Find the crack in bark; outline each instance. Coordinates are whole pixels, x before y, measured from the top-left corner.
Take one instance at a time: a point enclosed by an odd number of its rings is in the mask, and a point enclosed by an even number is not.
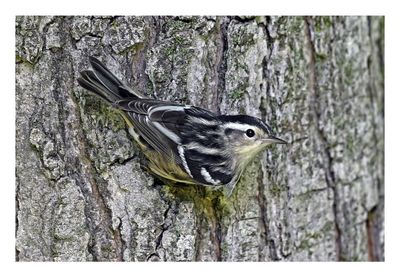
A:
[[[218,197],[213,199],[204,199],[203,198],[204,202],[201,201],[194,205],[199,205],[198,209],[202,211],[196,215],[197,220],[195,225],[199,227],[196,232],[195,245],[195,261],[201,261],[201,250],[204,245],[203,241],[205,238],[203,232],[202,233],[204,223],[208,223],[207,226],[210,233],[210,237],[215,255],[215,261],[222,261],[221,237],[222,235],[221,224],[222,214],[218,212],[220,209],[218,201],[219,201]]]
[[[82,123],[81,121],[82,115],[80,111],[77,97],[72,92],[68,95],[72,101],[75,115],[77,119],[71,123],[77,131],[77,146],[79,153],[81,168],[81,172],[79,173],[72,171],[71,177],[76,180],[81,193],[85,200],[84,214],[87,228],[90,235],[87,247],[87,251],[92,257],[94,261],[100,261],[100,255],[95,248],[96,242],[96,234],[98,227],[93,225],[92,222],[96,222],[94,213],[95,213],[91,191],[84,185],[86,179],[92,188],[94,180],[91,174],[94,170],[86,153],[86,140],[83,131]],[[72,37],[71,32],[67,32],[69,35],[69,44],[73,49],[77,49],[76,45],[77,41]],[[74,72],[73,63],[71,63],[73,72]],[[73,164],[72,160],[69,164]]]
[[[86,223],[92,239],[92,246],[89,242],[88,248],[88,252],[92,254],[94,260],[99,260],[101,257],[101,253],[97,253],[94,248],[94,244],[96,244],[96,233],[100,230],[97,225],[94,229],[91,223],[96,221],[94,213],[97,205],[100,218],[100,225],[103,225],[99,232],[104,232],[104,235],[113,242],[116,260],[123,261],[123,256],[124,246],[126,249],[126,242],[122,239],[121,232],[122,222],[119,217],[120,222],[116,229],[112,229],[112,213],[111,208],[108,207],[103,195],[101,192],[96,180],[94,173],[96,171],[92,164],[91,160],[87,153],[87,144],[81,120],[82,116],[80,111],[78,102],[74,94],[70,93],[70,97],[74,106],[74,112],[78,120],[75,121],[76,127],[78,139],[77,140],[78,144],[77,147],[79,151],[80,159],[83,163],[81,169],[85,179],[90,183],[91,191],[84,188],[84,185],[79,182],[80,177],[78,177],[77,182],[78,183],[85,200],[86,206],[84,210],[86,220],[90,221]],[[71,47],[76,47],[76,42],[72,36],[68,36],[69,41],[65,43],[65,46],[68,42]],[[65,57],[69,57],[71,60],[69,64],[71,64],[71,73],[75,72],[72,59],[68,53],[64,53]],[[128,158],[121,162],[121,164],[125,164],[134,158],[134,156]],[[70,28],[71,24],[64,24],[66,21],[62,21],[64,29]],[[74,88],[75,84],[74,79],[71,79],[70,87]]]
[[[173,224],[177,214],[177,209],[176,204],[178,203],[174,203],[167,201],[168,205],[163,215],[163,222],[161,226],[161,230],[155,241],[154,251],[147,256],[146,261],[152,261],[152,258],[155,257],[159,260],[161,258],[158,252],[160,248],[165,231],[169,230],[169,229]],[[171,211],[173,215],[170,222],[168,222],[168,215]]]
[[[150,91],[148,86],[151,82],[150,78],[146,73],[147,64],[146,57],[148,51],[155,45],[158,40],[160,29],[160,23],[153,17],[148,20],[146,17],[146,21],[148,24],[148,30],[146,38],[136,51],[133,52],[133,59],[130,68],[132,72],[130,72],[127,75],[134,79],[134,84],[132,87],[136,88],[142,95],[147,95],[147,92]]]
[[[15,232],[15,237],[17,240],[17,236],[19,225],[18,214],[20,210],[19,194],[20,190],[19,179],[19,177],[16,173],[16,183],[15,202],[15,225],[16,223]],[[19,256],[20,252],[15,245],[15,261],[18,262],[19,260]]]
[[[83,170],[82,174],[86,176],[87,181],[88,181],[91,188],[91,192],[84,188],[83,184],[77,183],[80,184],[81,190],[86,200],[85,202],[89,205],[88,209],[91,210],[88,214],[88,220],[92,222],[97,222],[92,214],[96,209],[96,205],[99,209],[100,217],[100,224],[103,225],[103,229],[106,230],[112,226],[112,217],[111,210],[108,208],[105,200],[99,189],[98,185],[93,175],[94,169],[90,160],[86,153],[85,139],[81,130],[78,135],[82,138],[78,140],[79,142],[80,159],[83,164],[82,170]],[[122,242],[114,240],[116,253],[120,253],[122,251],[117,247],[123,244]],[[97,226],[95,229],[89,228],[91,235],[94,239],[95,243],[96,233]],[[100,259],[100,253],[93,252],[95,261]],[[114,235],[114,239],[121,238]],[[89,222],[89,227],[94,227]],[[104,222],[106,219],[109,223]]]
[[[261,23],[258,25],[264,25],[264,29],[266,36],[267,48],[270,52],[269,53],[268,60],[271,60],[272,55],[273,51],[272,51],[273,49],[274,39],[271,35],[269,30],[268,27],[271,23],[271,18],[272,17],[268,16],[266,18],[266,24]],[[263,70],[263,74],[267,71]],[[267,63],[266,65],[268,65]],[[266,67],[265,69],[267,69]]]
[[[269,219],[267,213],[268,206],[266,196],[265,197],[266,189],[263,180],[264,175],[269,181],[271,176],[267,171],[262,170],[262,174],[259,174],[258,179],[258,193],[257,198],[260,209],[261,217],[260,215],[261,235],[261,239],[264,241],[265,245],[269,250],[269,259],[273,261],[281,260],[278,254],[278,251],[282,257],[288,256],[283,253],[282,247],[279,252],[279,250],[274,240],[270,234],[271,232],[269,224]],[[271,35],[268,28],[271,23],[271,17],[266,17],[265,22],[259,22],[258,24],[262,29],[265,35],[268,53],[263,59],[262,64],[262,77],[265,81],[266,86],[265,91],[261,97],[259,110],[261,114],[261,118],[264,122],[268,121],[272,122],[276,121],[275,114],[275,108],[272,104],[270,107],[272,118],[268,119],[267,106],[271,88],[269,80],[270,78],[269,67],[269,63],[271,60],[273,52],[273,47],[274,39]],[[259,253],[259,259],[262,260],[262,253]],[[259,90],[263,91],[262,83]],[[282,242],[282,237],[280,233],[280,242]]]
[[[215,198],[212,202],[213,216],[212,220],[214,221],[212,225],[213,226],[212,231],[212,238],[214,243],[216,256],[216,261],[222,261],[221,237],[222,236],[221,223],[222,216],[219,211],[220,211],[219,202],[218,204],[219,199]]]
[[[137,158],[137,154],[135,152],[134,155],[127,158],[123,160],[121,160],[117,159],[109,164],[109,167],[112,167],[118,164],[121,165],[125,165],[136,158]]]
[[[269,258],[273,261],[279,260],[278,255],[278,251],[274,241],[270,236],[269,221],[267,214],[267,200],[265,194],[265,188],[263,180],[264,175],[268,173],[261,168],[262,173],[258,175],[258,193],[257,197],[258,203],[260,210],[260,222],[261,230],[260,237],[263,242],[265,247],[268,247],[269,251]],[[266,98],[262,95],[259,109],[261,113],[261,118],[265,123],[267,115],[266,102]],[[263,61],[264,65],[263,66],[263,78],[267,78],[265,74],[267,61],[266,56]],[[263,246],[259,244],[259,260],[262,260],[262,252]]]
[[[368,33],[371,43],[372,46],[376,45],[378,54],[378,59],[380,71],[382,72],[382,76],[386,75],[385,74],[384,59],[384,31],[380,32],[379,39],[375,40],[376,41],[373,40],[372,29],[372,16],[368,16],[367,18],[368,24]],[[385,27],[384,26],[384,18],[382,18],[382,23],[379,24],[383,27],[379,27],[381,28]],[[381,85],[383,90],[384,90],[384,81],[379,83]],[[384,80],[384,78],[381,79]]]
[[[32,62],[28,61],[33,66],[38,63],[41,58],[42,57],[44,52],[46,52],[46,48],[47,40],[46,36],[50,27],[58,18],[62,18],[62,16],[53,16],[50,20],[50,21],[46,23],[43,27],[41,39],[42,39],[43,44],[40,51],[37,55]],[[43,20],[41,19],[45,17],[39,16],[39,20]]]
[[[122,222],[121,218],[118,217],[119,223],[117,227],[115,229],[113,233],[114,240],[116,245],[116,250],[119,252],[116,252],[118,261],[124,261],[123,255],[124,251],[126,248],[126,243],[122,238],[122,234],[121,236],[122,230]]]
[[[256,16],[233,16],[233,20],[237,21],[237,22],[245,24],[244,23],[254,22],[256,18]]]
[[[337,189],[336,189],[334,173],[332,169],[332,158],[329,149],[328,143],[324,133],[319,126],[319,121],[320,115],[318,109],[318,102],[319,90],[316,66],[316,52],[312,36],[312,19],[309,17],[304,17],[307,49],[309,53],[308,68],[309,66],[309,81],[310,87],[309,102],[313,126],[316,132],[318,141],[323,150],[322,152],[324,160],[325,179],[328,187],[332,189],[334,194],[333,199],[333,205],[332,205],[334,217],[336,233],[336,246],[337,258],[340,262],[343,258],[341,242],[341,230],[339,224],[339,213],[337,205],[338,205],[339,197]]]
[[[161,244],[163,238],[164,232],[168,230],[171,225],[171,224],[166,223],[168,216],[169,211],[173,208],[172,207],[170,203],[169,204],[165,211],[164,212],[163,216],[164,220],[163,224],[161,225],[161,229],[160,233],[156,239],[155,243],[154,252],[150,254],[148,258],[145,260],[149,260],[152,256],[156,256],[159,258],[160,258],[157,252]]]
[[[81,121],[77,120],[73,123],[76,124],[77,136],[78,147],[81,164],[81,175],[86,176],[82,179],[88,180],[91,191],[84,187],[84,183],[79,181],[81,178],[77,175],[77,182],[84,197],[86,205],[85,210],[85,215],[92,242],[88,246],[88,250],[92,255],[94,260],[100,260],[101,254],[94,249],[96,242],[97,232],[99,232],[99,227],[102,230],[112,229],[112,212],[107,206],[105,199],[101,193],[94,174],[95,170],[87,153],[86,139],[83,133],[83,129]],[[114,241],[115,254],[121,253],[123,251],[119,247],[123,245],[123,241],[118,240],[122,238],[114,233],[113,237]],[[75,111],[77,118],[81,118],[81,116],[78,105],[77,100],[73,94],[70,94],[71,99],[73,100]],[[96,222],[96,217],[93,213],[97,210],[96,206],[100,215],[100,220],[99,224],[103,226],[95,226],[90,222]],[[108,220],[108,223],[104,222]],[[106,235],[107,238],[107,230]]]
[[[379,210],[384,210],[384,197],[381,193],[383,189],[382,184],[379,177],[372,176],[377,183],[377,189],[379,196],[377,205],[367,212],[366,228],[368,240],[367,246],[368,252],[368,257],[370,261],[376,261],[383,260],[383,250],[381,251],[378,244],[380,243],[379,232],[378,230],[382,230],[382,219],[378,219],[376,215]],[[369,83],[367,88],[372,108],[375,105],[378,97],[379,91],[377,91],[377,85],[372,82],[374,81],[373,74],[373,61],[374,63],[373,56],[376,50],[379,67],[384,77],[384,72],[383,49],[381,48],[381,44],[373,39],[372,22],[372,17],[367,17],[368,30],[368,34],[371,46],[371,52],[367,59],[367,66],[369,78],[368,77]],[[378,145],[380,140],[377,131],[378,127],[374,116],[371,123],[373,127],[373,138],[375,147]],[[382,111],[379,111],[379,103],[378,105],[378,116],[381,112],[382,118],[384,118],[384,105],[382,105]],[[382,91],[384,91],[384,83],[379,83],[381,86]],[[384,165],[382,165],[383,171],[381,177],[384,178]],[[382,100],[384,104],[384,95],[382,95]],[[384,151],[383,154],[382,161],[384,161]],[[380,40],[384,39],[380,35]],[[384,125],[383,127],[383,137],[384,135]],[[378,148],[377,152],[381,150]]]
[[[216,67],[215,66],[216,72],[216,90],[214,94],[214,101],[215,105],[216,105],[214,109],[217,114],[221,114],[220,105],[222,100],[222,96],[225,90],[225,80],[227,69],[227,60],[228,42],[228,38],[227,34],[229,25],[231,20],[224,21],[218,16],[219,28],[219,51],[217,52]]]
[[[365,224],[366,224],[367,236],[367,243],[368,257],[369,261],[378,261],[378,253],[376,253],[375,249],[377,249],[376,235],[374,223],[376,215],[375,215],[377,211],[377,206],[374,206],[368,213],[367,218]]]
[[[43,169],[48,170],[49,174],[44,174],[44,176],[55,189],[53,189],[53,193],[58,197],[59,191],[57,185],[61,180],[66,178],[66,172],[68,168],[65,152],[60,155],[60,148],[63,150],[67,149],[65,132],[66,110],[61,108],[65,100],[65,95],[59,92],[63,91],[63,84],[61,84],[59,72],[63,72],[60,69],[64,57],[69,57],[64,53],[64,49],[61,48],[54,52],[54,58],[50,60],[52,64],[50,73],[55,85],[51,93],[52,100],[57,104],[56,109],[58,117],[57,123],[58,121],[62,127],[57,126],[57,130],[51,130],[46,133],[44,126],[40,124],[40,128],[54,145],[59,158],[62,165],[58,165],[54,168],[51,168],[45,165],[43,149],[29,142],[32,149],[37,155]],[[45,53],[51,50],[46,50],[46,37],[51,24],[58,22],[58,27],[62,29],[63,20],[58,20],[59,18],[63,19],[63,17],[54,17],[44,26],[42,34],[43,44],[41,53]],[[55,253],[54,247],[56,238],[55,233],[55,225],[50,225],[49,232],[52,236],[49,245],[47,245],[50,250],[50,257],[54,260],[56,251]],[[51,206],[50,222],[55,222],[55,201]],[[43,226],[46,220],[43,216],[44,212],[39,215]],[[38,119],[36,118],[29,120],[29,130],[32,130],[32,122]],[[61,172],[59,176],[53,174],[54,170],[59,170]],[[16,249],[16,260],[19,261],[19,251]],[[16,193],[16,202],[19,206],[18,194],[18,190]],[[42,110],[40,108],[39,119],[43,118]],[[56,138],[56,132],[62,136],[60,140]],[[64,46],[65,41],[64,37],[61,36],[61,41]],[[45,246],[46,244],[41,232],[40,237],[43,241]],[[43,256],[46,256],[41,249],[40,250]],[[18,228],[18,216],[17,218],[17,230]],[[38,62],[39,58],[35,61]],[[44,226],[42,228],[44,231]]]
[[[194,248],[194,254],[195,252],[194,259],[196,261],[201,261],[201,252],[203,235],[201,231],[201,227],[204,219],[203,218],[202,216],[196,215],[196,219],[195,226],[198,226],[198,228],[196,228],[196,232]]]
[[[260,236],[261,239],[264,243],[264,245],[259,245],[259,260],[262,260],[262,250],[264,246],[269,248],[269,258],[273,261],[279,260],[277,253],[277,249],[273,240],[269,235],[270,231],[268,222],[269,222],[267,214],[267,201],[265,195],[265,189],[263,179],[264,170],[263,173],[258,175],[258,193],[257,198],[260,209],[260,218],[259,216],[261,229]]]

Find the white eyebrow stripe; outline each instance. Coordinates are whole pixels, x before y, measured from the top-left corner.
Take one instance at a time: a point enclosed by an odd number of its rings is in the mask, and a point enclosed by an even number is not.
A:
[[[183,165],[186,172],[193,178],[193,177],[187,163],[185,156],[183,147],[179,145],[178,147],[178,151]]]
[[[247,124],[241,123],[229,122],[222,125],[222,127],[226,129],[234,129],[243,131],[247,131],[249,129],[255,129],[255,128],[259,129],[258,127]]]
[[[212,184],[214,185],[218,185],[222,182],[219,180],[214,180],[209,173],[204,167],[201,167],[201,174],[207,182]]]

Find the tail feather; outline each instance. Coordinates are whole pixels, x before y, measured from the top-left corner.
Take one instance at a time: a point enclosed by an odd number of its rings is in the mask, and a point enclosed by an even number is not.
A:
[[[114,103],[119,100],[126,98],[133,98],[137,97],[141,98],[141,96],[133,91],[119,80],[116,76],[112,73],[97,59],[93,57],[88,57],[93,70],[85,70],[81,72],[81,76],[77,80],[80,85],[84,88],[94,93],[109,102]]]

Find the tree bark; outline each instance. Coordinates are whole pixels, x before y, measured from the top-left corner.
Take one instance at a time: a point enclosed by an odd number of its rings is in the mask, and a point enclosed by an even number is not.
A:
[[[16,261],[189,261],[353,261],[384,260],[384,17],[51,17],[17,16],[16,21]],[[204,187],[163,184],[141,167],[142,156],[128,134],[124,121],[113,108],[78,86],[76,80],[81,70],[88,68],[88,55],[96,55],[119,77],[136,90],[148,97],[195,105],[223,114],[242,113],[258,117],[269,123],[280,136],[291,143],[284,146],[272,146],[259,156],[247,169],[230,198]]]

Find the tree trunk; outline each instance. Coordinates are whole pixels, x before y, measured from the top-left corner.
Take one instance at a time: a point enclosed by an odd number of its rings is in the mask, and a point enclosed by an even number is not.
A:
[[[348,260],[355,261],[384,260],[384,178],[383,174],[384,138],[384,17],[41,17],[23,16],[16,19],[16,261],[261,261]],[[97,56],[119,77],[136,90],[148,97],[196,105],[223,114],[243,113],[261,118],[270,124],[279,136],[289,141],[288,145],[272,146],[259,156],[247,169],[230,198],[226,198],[221,192],[195,186],[163,184],[141,167],[142,156],[128,134],[124,121],[113,108],[78,86],[76,80],[81,70],[88,69],[88,55]]]

